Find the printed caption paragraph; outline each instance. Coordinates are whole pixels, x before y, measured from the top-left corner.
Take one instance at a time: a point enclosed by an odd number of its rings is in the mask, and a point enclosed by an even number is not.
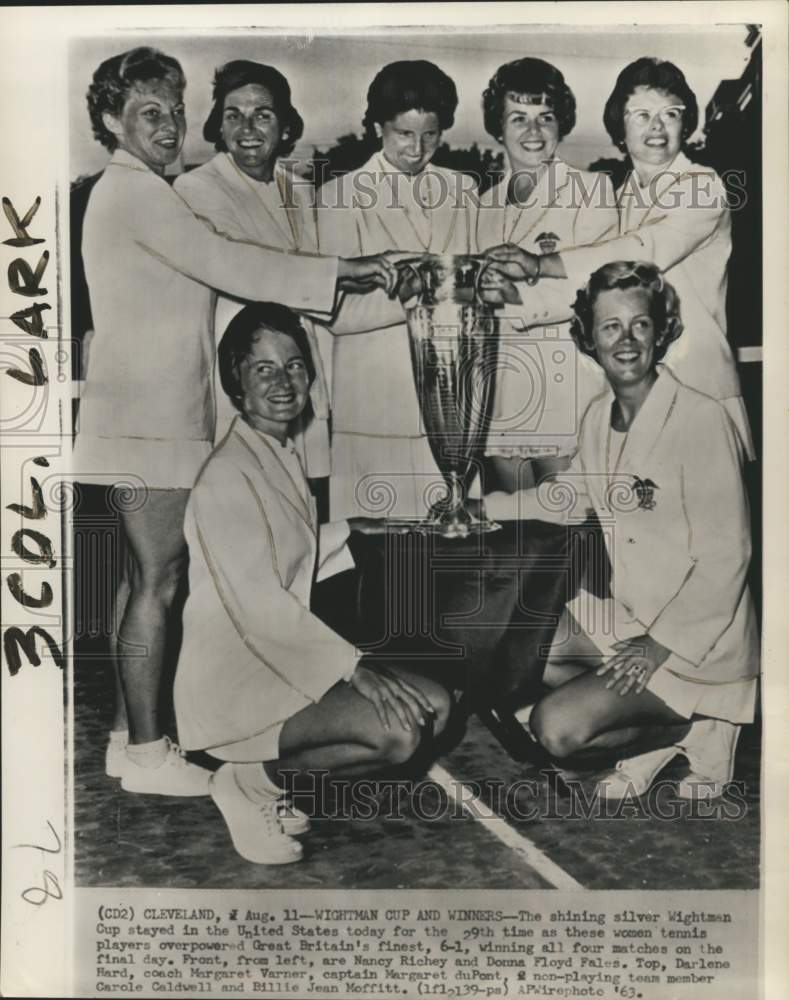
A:
[[[690,995],[720,999],[735,995],[755,962],[756,894],[746,892],[653,894],[648,908],[636,893],[579,894],[471,894],[476,902],[447,903],[455,894],[395,893],[382,907],[380,894],[353,893],[354,906],[321,905],[321,892],[307,895],[251,892],[166,893],[138,890],[119,893],[92,889],[80,891],[80,922],[93,951],[79,968],[95,972],[92,984],[83,979],[79,995],[132,994],[319,996],[353,997],[412,996],[572,998],[579,997],[655,1000]]]

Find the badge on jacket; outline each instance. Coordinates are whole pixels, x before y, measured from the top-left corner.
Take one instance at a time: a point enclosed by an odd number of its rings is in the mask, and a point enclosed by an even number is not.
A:
[[[640,477],[633,475],[634,482],[631,488],[633,492],[638,499],[638,509],[653,510],[656,506],[656,502],[654,498],[654,490],[659,489],[658,485],[650,479],[641,479]]]

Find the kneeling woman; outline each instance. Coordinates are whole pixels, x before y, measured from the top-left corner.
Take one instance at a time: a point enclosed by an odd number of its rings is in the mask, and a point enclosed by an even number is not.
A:
[[[739,724],[753,721],[758,667],[757,633],[745,577],[751,552],[748,517],[741,476],[739,447],[733,424],[719,402],[680,383],[667,368],[656,364],[681,331],[676,293],[653,265],[615,262],[598,269],[575,301],[573,331],[577,345],[601,364],[611,391],[592,401],[581,424],[577,456],[561,479],[587,498],[603,524],[612,568],[612,597],[604,604],[582,590],[559,625],[543,680],[554,689],[537,703],[528,722],[533,736],[553,758],[595,757],[606,751],[620,757],[617,769],[603,780],[599,791],[610,797],[645,792],[660,769],[680,751],[688,757],[692,775],[680,785],[680,795],[714,794],[730,779]],[[558,484],[510,495],[494,494],[486,500],[489,516],[555,520],[550,512]]]
[[[247,306],[231,321],[219,349],[221,383],[240,413],[197,477],[187,508],[186,531],[190,554],[190,595],[184,613],[184,642],[174,686],[179,735],[185,748],[206,750],[225,762],[211,778],[211,795],[226,820],[236,850],[250,861],[266,864],[289,863],[302,857],[301,845],[287,833],[305,832],[306,818],[292,810],[283,813],[283,774],[320,768],[340,777],[367,775],[411,759],[430,729],[435,736],[444,728],[450,706],[446,691],[429,680],[397,669],[374,665],[309,611],[312,581],[354,565],[345,543],[351,527],[374,532],[376,523],[362,518],[319,526],[308,487],[288,432],[307,404],[315,373],[306,334],[293,313],[279,305]]]

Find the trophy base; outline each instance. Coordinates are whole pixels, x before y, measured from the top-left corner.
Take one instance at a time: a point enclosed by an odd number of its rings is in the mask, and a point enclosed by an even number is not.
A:
[[[462,539],[500,530],[502,526],[497,522],[488,520],[465,523],[456,521],[444,522],[437,520],[413,518],[386,518],[384,521],[388,530],[395,532],[404,532],[411,531],[415,533],[432,535],[447,538],[455,538]]]

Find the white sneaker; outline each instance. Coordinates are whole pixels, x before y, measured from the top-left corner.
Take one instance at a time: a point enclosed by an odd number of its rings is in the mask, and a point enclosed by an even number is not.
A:
[[[687,757],[690,768],[689,774],[678,783],[678,795],[683,798],[696,799],[710,799],[719,797],[733,777],[735,752],[741,727],[724,720],[703,717],[693,722],[687,736],[678,743],[679,750]]]
[[[114,740],[110,739],[107,744],[105,752],[105,772],[108,777],[113,778],[122,778],[124,773],[127,759],[126,750],[128,743],[128,738],[124,741]]]
[[[121,777],[121,786],[125,791],[144,794],[156,794],[185,797],[208,795],[211,771],[186,761],[185,755],[178,745],[170,741],[168,737],[164,737],[167,743],[167,754],[163,762],[155,767],[143,767],[126,754]]]
[[[658,749],[619,761],[614,771],[610,772],[598,781],[597,786],[598,794],[604,799],[617,800],[630,796],[640,797],[646,793],[660,770],[671,761],[678,752],[678,748],[673,745],[668,747]]]
[[[210,795],[225,819],[235,850],[247,860],[259,864],[285,864],[295,862],[301,859],[303,851],[299,843],[283,831],[278,817],[279,799],[273,797],[261,804],[251,801],[242,791],[237,782],[232,764],[224,764],[212,775],[210,783]]]
[[[297,808],[287,798],[280,798],[277,802],[277,816],[283,832],[290,836],[297,836],[305,834],[309,831],[311,826],[309,817],[302,811]]]

